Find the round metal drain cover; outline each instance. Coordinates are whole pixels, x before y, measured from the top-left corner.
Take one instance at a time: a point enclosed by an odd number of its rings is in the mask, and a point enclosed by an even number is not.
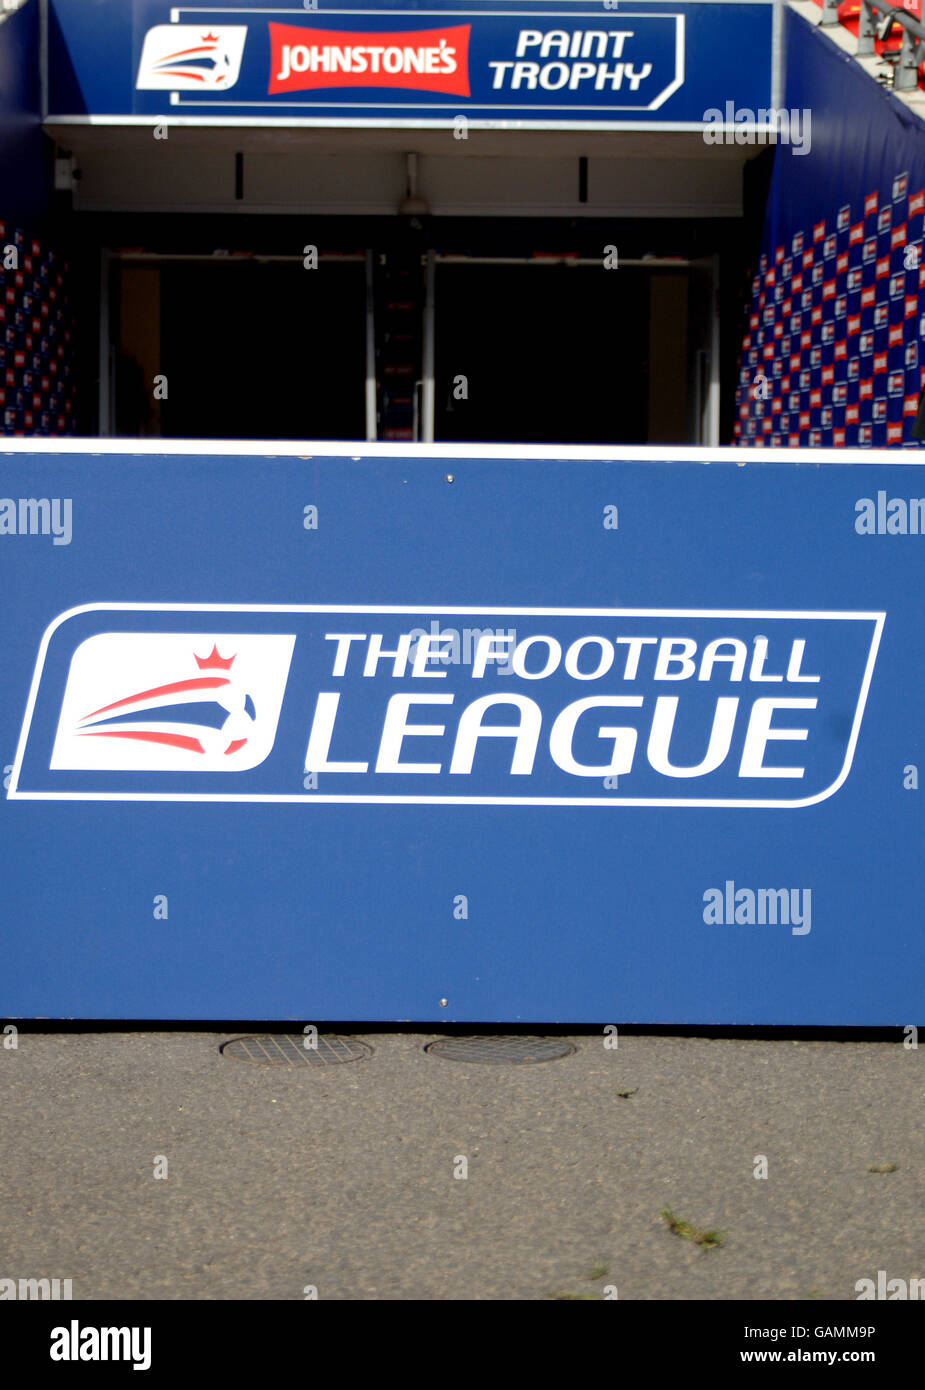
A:
[[[545,1038],[514,1035],[500,1036],[449,1037],[439,1039],[427,1045],[424,1050],[429,1054],[446,1060],[475,1063],[524,1065],[549,1061],[576,1053],[576,1047],[561,1038]]]
[[[277,1066],[290,1065],[327,1065],[365,1060],[372,1055],[372,1047],[353,1038],[330,1035],[318,1035],[315,1047],[305,1047],[305,1035],[269,1035],[237,1038],[221,1045],[222,1054],[239,1060]]]

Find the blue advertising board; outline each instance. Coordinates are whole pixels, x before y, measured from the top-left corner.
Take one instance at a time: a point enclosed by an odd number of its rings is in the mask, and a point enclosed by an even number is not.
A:
[[[767,451],[756,463],[739,451],[421,446],[240,445],[14,442],[0,456],[0,731],[3,934],[0,1016],[29,1017],[904,1025],[922,1018],[925,942],[918,911],[925,888],[919,779],[923,759],[925,483],[913,455]]]
[[[640,5],[499,2],[463,5],[445,0],[409,0],[352,6],[285,4],[256,7],[237,0],[214,6],[179,6],[157,0],[52,0],[49,39],[49,110],[52,118],[164,118],[203,123],[453,127],[461,115],[476,126],[546,128],[697,127],[731,105],[743,122],[770,105],[777,71],[771,0],[646,0]]]

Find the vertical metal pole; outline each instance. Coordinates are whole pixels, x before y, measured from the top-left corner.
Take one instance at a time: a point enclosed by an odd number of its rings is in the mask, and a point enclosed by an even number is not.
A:
[[[376,386],[375,342],[374,292],[373,279],[373,251],[367,248],[365,262],[366,286],[366,365],[365,388],[365,424],[367,441],[375,441],[377,437],[377,409]]]
[[[873,12],[870,0],[862,0],[861,11],[859,18],[858,40],[856,52],[856,56],[872,56],[875,51],[874,39],[875,35],[875,28]]]
[[[48,117],[48,0],[40,0],[40,109],[42,120]]]
[[[783,28],[785,7],[781,0],[774,0],[772,15],[772,57],[771,108],[778,109],[783,107],[784,75],[784,45]]]
[[[709,356],[709,381],[704,434],[704,444],[709,447],[717,447],[719,443],[720,411],[720,325],[719,302],[719,257],[715,254],[712,258],[711,308],[712,313],[710,351]]]
[[[896,90],[915,90],[917,86],[917,74],[919,55],[919,42],[913,35],[903,26],[902,35],[901,56],[896,72],[894,85]]]
[[[110,318],[110,280],[111,258],[108,250],[104,247],[101,252],[100,267],[100,311],[99,334],[99,411],[98,432],[101,437],[110,437],[113,431],[112,426],[113,399],[111,375],[112,367],[111,327]]]
[[[818,22],[822,26],[838,25],[839,21],[838,14],[839,0],[824,0],[822,13]]]
[[[693,445],[698,446],[703,445],[703,421],[704,417],[703,398],[703,360],[707,350],[698,347],[694,356],[694,385],[693,390],[694,408],[693,412],[694,432]]]
[[[424,442],[434,442],[435,404],[434,360],[434,321],[435,253],[430,249],[427,253],[426,274],[426,293],[424,311],[423,356],[422,375],[423,379],[422,402],[422,437]]]

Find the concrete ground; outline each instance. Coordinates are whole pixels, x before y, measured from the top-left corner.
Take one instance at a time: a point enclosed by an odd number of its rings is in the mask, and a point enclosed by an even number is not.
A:
[[[895,1041],[812,1041],[700,1038],[621,1034],[616,1050],[605,1049],[601,1035],[576,1035],[574,1056],[532,1066],[450,1064],[422,1052],[434,1034],[355,1034],[374,1046],[372,1059],[347,1065],[270,1067],[232,1060],[218,1050],[231,1033],[182,1032],[19,1033],[17,1048],[0,1048],[0,1277],[71,1278],[74,1299],[301,1299],[312,1285],[319,1299],[544,1300],[578,1298],[661,1299],[855,1300],[858,1279],[924,1277],[922,1106],[925,1048],[906,1050],[899,1029]],[[717,1229],[723,1242],[710,1248],[672,1232],[661,1212],[666,1207],[698,1234]]]

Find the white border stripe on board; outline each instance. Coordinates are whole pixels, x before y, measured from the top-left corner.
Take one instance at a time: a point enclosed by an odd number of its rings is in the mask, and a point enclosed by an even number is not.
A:
[[[4,455],[81,455],[90,458],[110,455],[247,457],[312,460],[339,457],[361,462],[372,459],[514,461],[566,462],[583,461],[607,462],[733,464],[743,468],[768,462],[783,463],[805,468],[821,464],[918,465],[925,463],[925,452],[921,448],[859,449],[831,448],[757,448],[727,446],[537,445],[474,443],[468,444],[308,440],[302,441],[71,437],[52,438],[0,436],[0,468]]]

